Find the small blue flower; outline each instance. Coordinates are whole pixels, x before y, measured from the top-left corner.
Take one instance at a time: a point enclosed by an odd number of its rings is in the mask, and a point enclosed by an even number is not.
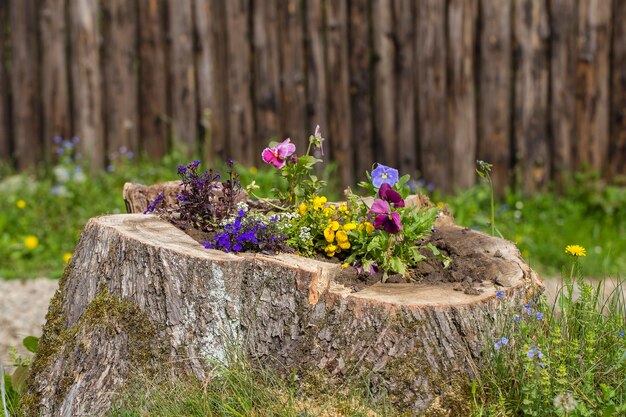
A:
[[[501,339],[501,343],[504,345],[508,345],[509,340],[507,340],[509,339],[503,336]]]
[[[533,358],[535,354],[534,348],[533,350],[532,348],[527,352],[526,356],[529,358]]]
[[[625,334],[623,330],[619,332],[619,336],[622,338],[624,338]]]
[[[395,185],[399,179],[399,175],[398,170],[381,164],[377,164],[377,167],[372,171],[371,175],[372,179],[372,183],[376,188],[380,188],[383,183],[387,183],[391,186]]]
[[[520,321],[520,317],[519,315],[515,315],[514,317],[514,321],[517,323],[521,322]]]
[[[505,292],[503,291],[500,291],[496,292],[496,297],[497,299],[501,298],[505,296]]]
[[[498,341],[494,343],[494,346],[495,350],[500,350],[501,346],[501,343],[502,342]]]
[[[543,319],[544,315],[543,313],[539,312],[537,312],[536,315],[536,319],[539,320]]]

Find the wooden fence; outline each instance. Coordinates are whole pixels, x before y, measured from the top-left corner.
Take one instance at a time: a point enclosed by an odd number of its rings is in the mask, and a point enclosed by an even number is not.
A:
[[[513,180],[530,192],[544,187],[549,180],[559,181],[570,171],[589,167],[609,179],[626,173],[626,0],[113,0],[0,0],[0,157],[22,169],[53,157],[52,136],[79,136],[81,151],[96,168],[105,166],[107,157],[121,146],[158,158],[174,146],[215,158],[229,156],[246,165],[260,165],[260,153],[270,137],[291,137],[301,151],[317,123],[328,138],[328,153],[338,164],[338,174],[344,184],[351,183],[378,161],[421,176],[444,190],[473,185],[477,158],[493,163],[498,189]]]

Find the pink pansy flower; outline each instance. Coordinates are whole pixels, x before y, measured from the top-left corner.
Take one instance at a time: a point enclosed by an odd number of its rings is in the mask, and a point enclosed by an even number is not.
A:
[[[271,148],[265,148],[262,153],[262,157],[263,161],[267,163],[272,165],[277,168],[281,168],[285,165],[286,159],[290,156],[295,152],[296,148],[294,144],[290,143],[290,138],[287,138],[282,142]]]
[[[378,198],[373,204],[371,208],[371,212],[377,215],[373,222],[376,229],[383,229],[389,233],[394,234],[399,232],[402,228],[401,219],[399,213],[390,211],[392,210],[388,202]]]

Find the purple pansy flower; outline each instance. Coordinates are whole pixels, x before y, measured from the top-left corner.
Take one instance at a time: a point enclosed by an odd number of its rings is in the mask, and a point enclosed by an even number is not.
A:
[[[402,226],[400,216],[398,212],[392,212],[389,203],[381,199],[377,199],[371,207],[371,212],[377,215],[373,222],[376,229],[383,229],[389,233],[394,234],[402,230]]]
[[[377,167],[372,171],[371,175],[372,179],[372,183],[376,188],[380,188],[382,184],[388,184],[391,186],[395,185],[399,179],[399,175],[398,170],[381,164],[377,164]]]
[[[394,208],[404,207],[405,203],[400,194],[394,190],[392,188],[389,184],[383,183],[379,190],[379,197],[384,200],[392,204]]]
[[[296,148],[294,144],[290,143],[290,138],[287,138],[282,142],[271,148],[265,148],[262,153],[262,157],[263,161],[267,163],[272,165],[277,168],[281,168],[285,165],[286,159],[290,156],[295,152]]]

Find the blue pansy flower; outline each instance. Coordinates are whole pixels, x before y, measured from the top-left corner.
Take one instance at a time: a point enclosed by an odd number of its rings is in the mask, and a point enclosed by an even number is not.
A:
[[[372,179],[372,183],[376,188],[380,188],[382,184],[386,183],[392,186],[398,182],[399,178],[399,174],[398,170],[381,164],[377,164],[376,168],[372,171],[371,175]]]

